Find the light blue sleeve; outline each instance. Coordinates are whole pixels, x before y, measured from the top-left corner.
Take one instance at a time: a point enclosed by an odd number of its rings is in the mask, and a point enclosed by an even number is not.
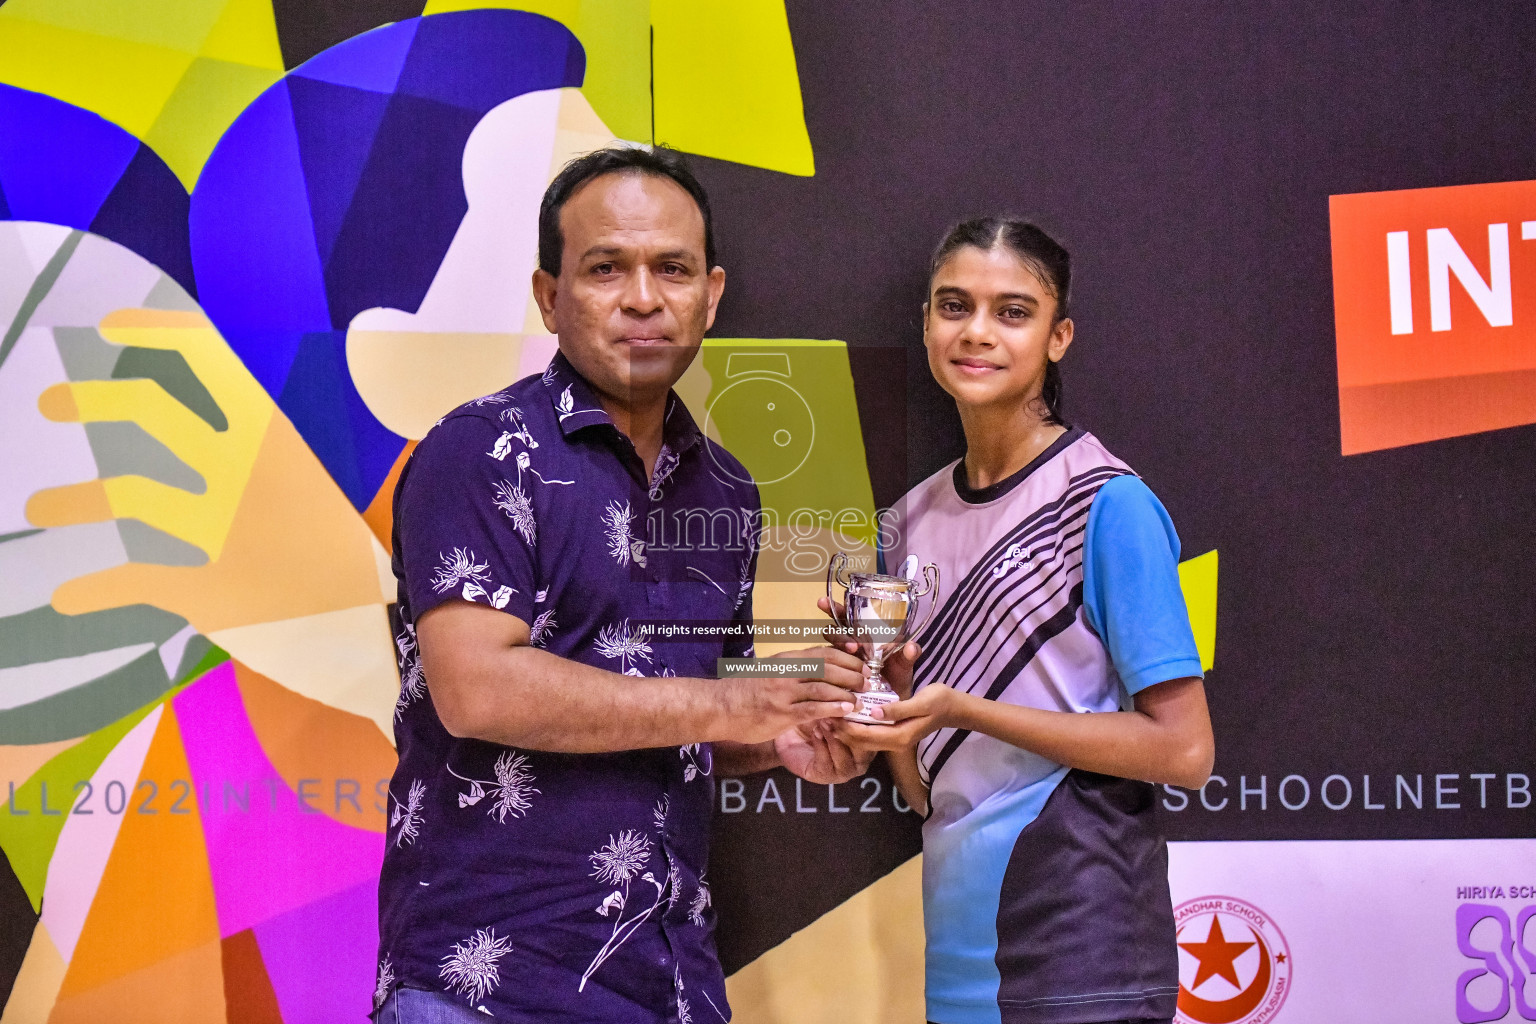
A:
[[[1105,643],[1117,672],[1130,695],[1164,681],[1203,675],[1178,575],[1179,540],[1167,511],[1141,479],[1130,474],[1110,479],[1095,495],[1090,508],[1084,544],[1084,609],[1089,624]]]

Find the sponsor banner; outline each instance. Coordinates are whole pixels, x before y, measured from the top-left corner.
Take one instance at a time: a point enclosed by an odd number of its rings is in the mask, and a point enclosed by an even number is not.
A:
[[[1182,1024],[1266,1024],[1270,1022],[1391,1021],[1395,1024],[1467,1024],[1536,1021],[1536,839],[1495,840],[1170,843],[1170,882],[1175,908],[1181,975],[1178,1021]]]
[[[1342,451],[1347,455],[1536,422],[1536,180],[1333,196],[1330,205]]]

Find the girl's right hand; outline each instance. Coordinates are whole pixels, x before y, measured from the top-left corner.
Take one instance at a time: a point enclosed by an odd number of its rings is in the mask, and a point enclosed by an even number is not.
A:
[[[930,684],[914,697],[871,709],[870,716],[890,721],[891,725],[872,725],[840,719],[827,720],[846,744],[857,750],[899,751],[914,747],[922,738],[947,725],[950,708],[959,695],[950,687],[940,684]]]

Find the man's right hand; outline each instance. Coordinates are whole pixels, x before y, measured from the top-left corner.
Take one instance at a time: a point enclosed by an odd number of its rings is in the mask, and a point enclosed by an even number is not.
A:
[[[787,730],[818,719],[839,718],[854,710],[857,702],[854,695],[865,686],[865,665],[857,656],[830,646],[780,653],[774,659],[820,660],[826,663],[822,679],[772,676],[746,677],[729,681],[725,689],[727,739],[747,744],[771,741]]]

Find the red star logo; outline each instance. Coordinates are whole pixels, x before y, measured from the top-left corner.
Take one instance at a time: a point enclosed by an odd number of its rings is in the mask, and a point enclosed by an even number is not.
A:
[[[1218,915],[1213,915],[1207,938],[1204,942],[1182,942],[1178,945],[1193,955],[1200,963],[1190,990],[1198,989],[1203,982],[1213,976],[1218,975],[1236,987],[1241,987],[1235,968],[1235,958],[1254,946],[1255,942],[1229,942],[1225,939]]]

